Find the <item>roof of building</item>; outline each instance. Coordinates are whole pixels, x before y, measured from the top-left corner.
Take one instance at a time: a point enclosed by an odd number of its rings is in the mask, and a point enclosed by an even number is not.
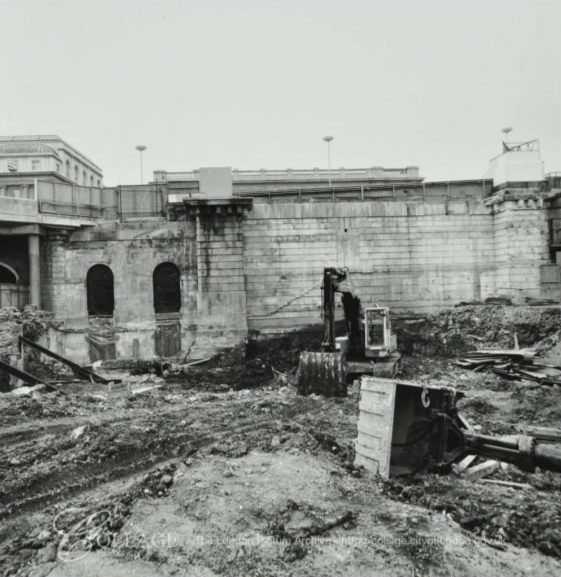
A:
[[[73,146],[57,135],[15,135],[1,136],[0,134],[0,147],[2,143],[14,143],[18,142],[23,143],[33,143],[42,142],[59,143],[66,146],[68,150],[64,150],[64,152],[80,157],[82,161],[85,161],[95,168],[101,175],[102,171],[99,166]]]
[[[14,154],[18,155],[25,154],[45,154],[52,155],[58,158],[60,158],[55,149],[47,145],[38,143],[37,144],[29,143],[23,144],[0,144],[0,154]]]
[[[0,141],[6,142],[9,141],[13,142],[14,141],[44,141],[63,140],[57,135],[11,135],[7,136],[0,136]]]

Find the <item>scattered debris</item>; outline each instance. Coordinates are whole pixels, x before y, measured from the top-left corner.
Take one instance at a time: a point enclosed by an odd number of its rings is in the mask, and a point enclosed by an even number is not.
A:
[[[527,364],[531,364],[535,356],[536,351],[532,349],[526,349],[522,350],[518,349],[507,350],[495,349],[479,349],[481,350],[471,351],[465,354],[459,359],[455,363],[462,368],[472,369],[476,370],[483,366],[491,366],[504,367],[512,365],[514,363]]]
[[[185,519],[206,537],[265,535],[269,528],[288,540],[273,558],[259,559],[256,547],[203,548],[195,555],[215,573],[282,574],[294,571],[312,575],[312,562],[340,553],[331,543],[330,530],[366,532],[375,525],[374,535],[437,536],[464,527],[464,534],[489,541],[499,548],[509,542],[509,559],[536,558],[545,567],[561,558],[561,476],[541,470],[534,473],[499,467],[473,483],[460,470],[473,473],[475,456],[453,465],[459,475],[411,475],[382,482],[353,466],[352,448],[356,433],[359,386],[349,386],[349,398],[297,397],[293,383],[300,349],[312,348],[308,340],[284,339],[259,343],[246,358],[242,347],[176,373],[171,364],[167,380],[150,373],[123,379],[123,384],[63,385],[69,396],[49,394],[0,395],[2,459],[6,466],[0,474],[2,506],[0,514],[12,533],[2,544],[3,571],[7,575],[39,575],[52,569],[49,552],[61,539],[52,529],[52,516],[77,503],[83,511],[69,516],[65,529],[105,509],[109,514],[91,521],[92,533],[114,544],[137,499],[140,513],[153,505],[158,524],[151,526],[157,532],[168,530],[163,519]],[[409,374],[427,384],[457,384],[467,395],[466,407],[477,434],[512,435],[520,431],[545,441],[560,442],[561,392],[558,387],[529,387],[512,384],[493,372],[460,371],[448,360],[417,356],[404,358]],[[397,548],[390,553],[414,564],[413,574],[426,575],[429,559],[443,553],[436,547],[417,545],[409,550]],[[165,566],[165,554],[155,549],[129,549],[130,556]],[[380,560],[380,548],[359,549],[349,563],[364,563],[368,553]],[[17,530],[12,526],[29,512],[35,526]],[[291,481],[290,494],[275,486],[282,472]],[[229,534],[209,521],[210,510],[222,517]],[[482,346],[493,347],[478,325],[474,335]],[[512,345],[512,327],[501,338],[496,348]],[[516,328],[522,347],[529,347],[528,330]],[[324,535],[325,543],[318,547],[305,541],[315,535]],[[128,394],[154,384],[162,388],[147,394]],[[288,469],[288,460],[299,454],[302,460],[297,469]],[[480,550],[469,543],[463,553],[476,558]],[[192,489],[179,494],[181,474]],[[214,463],[211,474],[200,473],[203,463]],[[369,518],[366,503],[375,503],[375,512]],[[313,476],[325,466],[327,478]],[[523,370],[542,368],[520,362]],[[117,484],[128,492],[115,494]]]
[[[535,364],[536,350],[532,349],[496,350],[483,349],[467,353],[456,361],[456,365],[466,369],[478,370],[489,369],[506,380],[527,380],[536,382],[541,385],[561,385],[561,367],[550,366]]]

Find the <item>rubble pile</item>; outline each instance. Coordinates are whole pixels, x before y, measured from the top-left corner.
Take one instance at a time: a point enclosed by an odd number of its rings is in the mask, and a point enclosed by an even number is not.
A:
[[[515,334],[521,347],[534,347],[543,353],[561,341],[561,308],[552,306],[541,306],[537,307],[500,305],[467,305],[441,311],[416,320],[406,316],[405,320],[395,319],[393,323],[397,335],[398,345],[401,351],[406,354],[419,354],[427,356],[454,357],[477,348],[512,348]]]
[[[273,338],[263,341],[251,341],[246,345],[238,346],[220,353],[214,357],[207,364],[185,367],[177,378],[186,388],[195,387],[201,387],[207,390],[221,390],[229,388],[236,390],[258,387],[276,382],[282,385],[287,385],[297,370],[301,351],[319,351],[321,342],[320,338],[315,338],[296,333],[287,335]]]
[[[13,364],[18,352],[18,339],[22,332],[22,326],[18,321],[21,315],[17,309],[13,308],[0,308],[0,360],[9,364]],[[0,369],[0,391],[6,391],[10,390],[9,384],[10,380],[9,375],[5,373]]]
[[[45,311],[40,310],[35,306],[27,304],[22,312],[13,307],[0,308],[0,359],[10,364],[19,364],[19,337],[23,336],[37,343],[47,331],[52,322],[52,315]],[[41,360],[36,352],[28,352],[25,364],[26,368],[38,376],[50,378],[57,373],[52,361]],[[1,390],[5,391],[9,390],[9,376],[0,370],[0,382]]]

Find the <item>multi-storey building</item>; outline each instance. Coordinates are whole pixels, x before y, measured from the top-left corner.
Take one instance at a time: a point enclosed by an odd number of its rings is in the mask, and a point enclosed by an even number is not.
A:
[[[32,136],[0,136],[0,176],[3,180],[8,176],[19,178],[27,177],[36,178],[51,178],[84,186],[101,187],[103,182],[102,169],[78,150],[56,135],[34,135]]]

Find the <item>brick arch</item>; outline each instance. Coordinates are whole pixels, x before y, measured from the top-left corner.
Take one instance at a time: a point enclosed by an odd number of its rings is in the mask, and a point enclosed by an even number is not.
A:
[[[5,284],[15,284],[19,282],[19,276],[17,272],[10,266],[0,261],[0,283]]]

